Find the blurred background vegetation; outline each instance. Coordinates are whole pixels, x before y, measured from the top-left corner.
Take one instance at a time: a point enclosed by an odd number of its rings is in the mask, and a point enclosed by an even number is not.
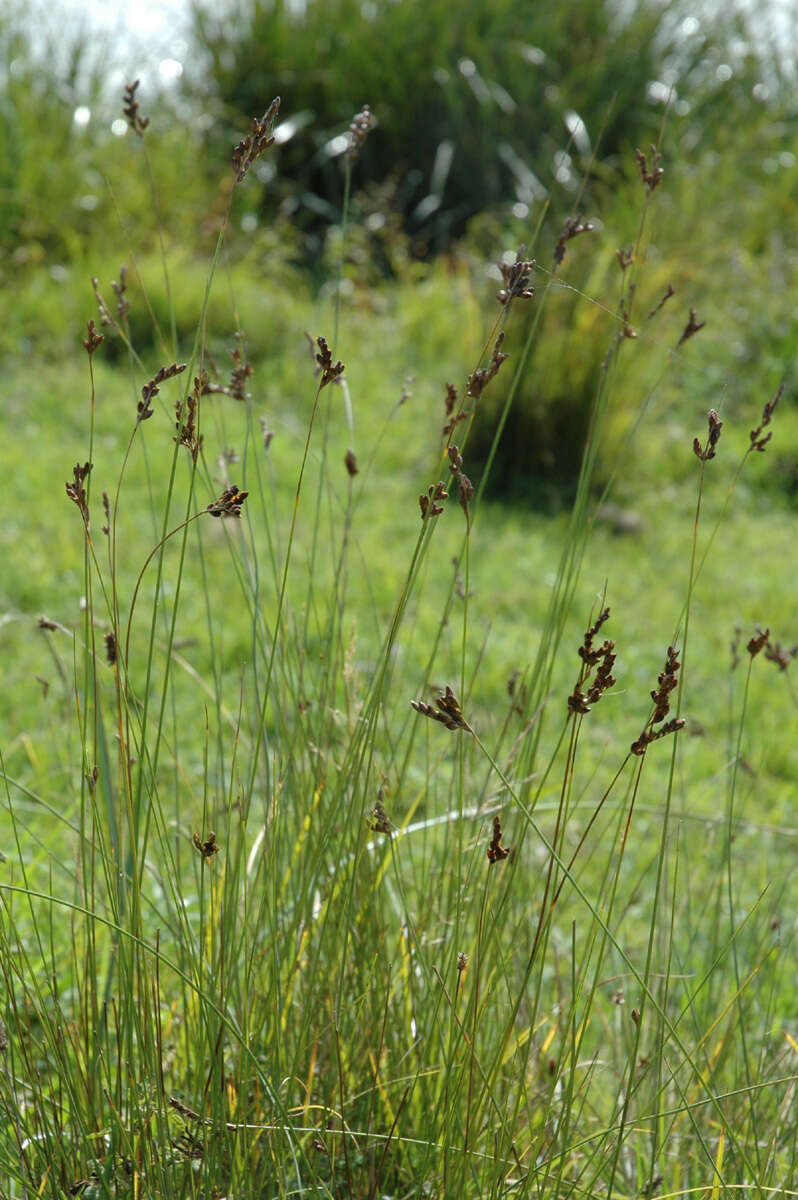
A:
[[[640,322],[671,284],[677,293],[657,324],[657,341],[623,367],[603,478],[632,415],[658,379],[692,304],[707,323],[701,366],[676,365],[664,388],[689,389],[698,404],[749,405],[754,366],[757,394],[773,389],[794,363],[798,314],[793,295],[798,160],[793,30],[763,7],[593,0],[575,5],[468,0],[453,10],[444,0],[243,0],[227,8],[196,2],[188,11],[188,42],[165,83],[150,61],[127,70],[130,53],[93,34],[90,22],[44,32],[10,7],[0,15],[0,348],[8,361],[71,354],[93,305],[89,280],[96,274],[106,287],[133,258],[161,328],[168,328],[170,302],[181,341],[193,336],[206,268],[232,188],[229,152],[276,93],[282,97],[275,152],[260,162],[237,204],[227,246],[244,328],[255,360],[277,353],[309,304],[324,301],[340,256],[346,132],[354,113],[368,103],[378,123],[354,169],[342,297],[352,309],[412,308],[423,284],[426,305],[439,296],[440,318],[418,317],[419,336],[448,349],[440,371],[470,370],[473,347],[463,335],[461,285],[482,305],[494,286],[488,264],[523,242],[541,267],[537,285],[553,284],[535,341],[536,347],[508,419],[492,478],[494,491],[557,507],[572,491],[600,368],[616,326],[621,277],[615,250],[638,241],[642,200],[635,148],[661,147],[666,175],[638,251],[640,278],[635,317]],[[149,71],[139,95],[151,120],[145,156],[121,117],[121,81]],[[504,397],[497,389],[474,430],[471,453],[479,474]],[[595,231],[570,245],[556,273],[552,253],[566,218],[579,214]],[[788,454],[774,472],[782,496],[798,498],[798,469]],[[133,337],[140,350],[156,338],[146,306],[133,304]],[[153,268],[162,238],[173,265],[171,301]],[[220,291],[208,328],[229,327],[229,301]],[[518,353],[528,332],[519,326],[511,335]],[[149,168],[157,181],[158,204],[153,203]]]

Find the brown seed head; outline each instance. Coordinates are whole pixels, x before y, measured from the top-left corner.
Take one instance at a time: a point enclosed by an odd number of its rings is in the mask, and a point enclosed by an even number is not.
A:
[[[100,333],[96,328],[94,320],[90,319],[87,324],[87,337],[81,341],[90,358],[95,352],[104,339],[104,335]]]
[[[104,641],[106,649],[106,660],[110,666],[116,665],[117,657],[116,639],[113,632],[109,632],[104,635]]]
[[[192,840],[195,847],[201,855],[204,862],[210,861],[220,848],[216,841],[216,835],[214,831],[209,831],[205,840],[201,839],[200,835],[194,832]]]
[[[169,366],[160,368],[156,374],[142,389],[142,399],[137,405],[137,424],[152,417],[153,411],[150,402],[159,392],[161,383],[183,372],[187,365],[174,363]]]
[[[333,364],[331,352],[324,336],[316,339],[319,350],[315,357],[321,372],[320,389],[335,381],[341,376],[345,368],[340,360]]]
[[[671,284],[669,283],[665,292],[658,303],[648,314],[648,319],[652,319],[662,308],[669,298],[671,298],[675,293],[675,291]]]
[[[136,94],[140,82],[137,78],[133,83],[125,85],[123,100],[123,113],[134,132],[141,137],[150,123],[150,118],[144,118],[139,112],[139,107]]]
[[[534,296],[535,290],[531,285],[531,274],[536,265],[535,260],[526,260],[522,257],[525,249],[523,245],[517,250],[515,263],[509,264],[501,261],[497,264],[503,278],[504,285],[497,295],[497,299],[502,306],[508,307],[513,299],[530,299]]]
[[[495,816],[493,820],[493,834],[492,839],[486,852],[490,864],[492,865],[508,857],[510,849],[501,845],[502,833],[501,822],[499,816]]]
[[[677,345],[679,347],[705,327],[706,321],[698,322],[697,317],[696,309],[691,307],[689,311],[689,319],[683,330]]]
[[[773,413],[785,391],[785,384],[781,383],[774,397],[764,405],[762,416],[759,426],[750,432],[750,441],[749,450],[764,452],[766,444],[772,436],[772,430],[763,437],[762,433],[765,427],[770,424]]]
[[[235,182],[241,183],[254,163],[274,141],[272,130],[280,105],[279,95],[273,100],[261,119],[253,118],[251,124],[251,132],[235,147],[232,157],[232,165],[236,175]]]
[[[472,732],[464,717],[459,702],[449,686],[447,684],[445,694],[436,698],[437,709],[430,705],[418,700],[411,701],[411,707],[421,714],[437,722],[441,723],[451,731],[462,729]]]
[[[693,450],[696,456],[701,462],[705,462],[715,457],[717,444],[722,430],[723,423],[719,418],[716,410],[710,409],[708,415],[708,434],[706,443],[703,449],[698,438],[694,438],[693,445]]]
[[[431,517],[435,517],[441,514],[444,510],[443,506],[440,502],[448,498],[448,493],[445,489],[443,482],[439,482],[429,487],[426,494],[421,494],[419,498],[422,520],[426,519],[428,515]]]
[[[368,105],[364,105],[360,111],[353,118],[349,127],[350,145],[346,153],[350,159],[354,159],[358,156],[369,133],[376,126],[376,120]]]
[[[594,225],[589,222],[582,222],[581,216],[566,218],[563,229],[554,251],[554,259],[555,265],[561,264],[565,256],[565,248],[567,243],[574,238],[583,234],[594,230]]]
[[[237,485],[233,484],[227,488],[217,500],[208,505],[206,510],[214,517],[224,517],[231,516],[235,518],[240,518],[242,506],[248,495],[248,491],[239,491]]]
[[[498,335],[492,351],[491,360],[487,367],[479,368],[472,374],[468,376],[466,394],[477,402],[487,385],[495,376],[504,361],[508,358],[507,354],[501,352],[501,347],[503,343],[505,334],[502,330]]]
[[[73,480],[65,484],[67,496],[78,506],[87,530],[89,525],[89,514],[86,490],[84,485],[93,465],[87,461],[82,467],[78,462],[73,470]]]
[[[649,195],[659,186],[664,175],[664,169],[660,166],[661,156],[655,145],[650,144],[651,164],[649,168],[648,156],[639,149],[635,152],[642,181]]]
[[[768,642],[770,632],[769,628],[764,630],[759,629],[756,635],[751,638],[747,644],[747,651],[752,658],[758,655]]]

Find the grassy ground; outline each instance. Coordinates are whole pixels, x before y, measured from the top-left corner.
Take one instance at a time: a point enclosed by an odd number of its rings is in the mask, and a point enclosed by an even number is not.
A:
[[[774,393],[771,364],[740,379],[738,342],[724,353],[727,308],[716,279],[714,325],[679,343],[687,311],[631,332],[629,280],[601,293],[615,241],[599,230],[596,267],[574,246],[568,321],[552,271],[529,267],[537,297],[496,305],[497,282],[466,252],[385,290],[335,280],[314,302],[278,256],[278,282],[265,285],[254,261],[218,265],[209,302],[192,256],[174,260],[171,290],[149,258],[140,262],[157,329],[131,271],[129,318],[119,315],[103,269],[100,288],[133,344],[112,333],[92,356],[37,339],[7,364],[0,470],[11,485],[1,542],[3,655],[0,968],[4,984],[0,1196],[484,1196],[791,1195],[798,1164],[794,1013],[796,700],[790,663],[797,628],[791,557],[796,519],[779,471],[796,449],[796,417],[782,397],[764,454],[751,452],[751,436]],[[495,409],[536,382],[535,339],[561,338],[548,362],[583,351],[585,330],[602,350],[592,382],[593,424],[573,505],[556,514],[474,497],[464,510],[456,501],[457,441],[469,471],[468,417],[444,438],[446,380],[470,412],[503,323],[512,355],[485,387]],[[187,402],[201,365],[228,379],[233,332],[243,327],[253,358],[247,398],[202,394],[197,428]],[[638,181],[638,262],[660,268],[649,237],[653,203]],[[315,371],[324,347],[305,332],[326,336],[346,367],[342,382]],[[35,280],[20,291],[46,315],[62,282]],[[231,484],[244,489],[239,516],[217,514]],[[158,369],[180,360],[188,370],[149,387]],[[439,479],[452,495],[431,512]]]

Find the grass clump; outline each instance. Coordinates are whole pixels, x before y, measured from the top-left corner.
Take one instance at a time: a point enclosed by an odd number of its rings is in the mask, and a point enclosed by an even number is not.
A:
[[[672,555],[661,530],[648,608],[657,611],[641,647],[615,599],[610,538],[590,544],[599,446],[643,308],[626,271],[596,385],[572,508],[541,547],[539,574],[518,560],[534,531],[526,524],[500,579],[517,578],[508,598],[494,578],[512,522],[483,498],[491,463],[544,319],[553,276],[520,250],[500,260],[497,302],[463,378],[425,382],[438,406],[412,404],[422,385],[402,380],[386,346],[368,341],[368,313],[345,311],[339,282],[302,359],[288,352],[261,386],[230,271],[229,364],[213,369],[213,295],[226,271],[223,241],[239,191],[271,142],[276,100],[233,151],[234,183],[206,280],[193,345],[174,320],[140,347],[121,271],[111,296],[99,282],[83,342],[89,378],[88,433],[66,486],[73,540],[64,612],[40,620],[40,639],[52,657],[59,716],[35,740],[23,735],[4,750],[0,962],[4,982],[1,1171],[8,1199],[25,1196],[568,1195],[787,1194],[797,1161],[793,1107],[790,831],[777,816],[794,763],[769,764],[755,694],[767,666],[790,713],[790,633],[753,628],[735,641],[736,675],[700,639],[722,621],[708,579],[750,458],[767,453],[787,395],[771,393],[736,445],[716,409],[678,445],[692,472],[676,500],[691,503]],[[472,427],[491,394],[503,396],[481,477],[472,479]],[[694,352],[704,320],[688,306],[662,356]],[[124,347],[130,382],[100,364],[111,337]],[[659,194],[649,157],[640,194],[647,221]],[[562,232],[560,250],[589,244],[578,219]],[[655,516],[669,481],[646,479],[647,499]],[[613,472],[636,469],[633,430]],[[507,351],[525,308],[533,314],[520,347]],[[134,88],[125,100],[147,146]],[[167,252],[160,287],[174,296]],[[77,441],[65,415],[54,436]],[[716,478],[730,441],[728,478]]]

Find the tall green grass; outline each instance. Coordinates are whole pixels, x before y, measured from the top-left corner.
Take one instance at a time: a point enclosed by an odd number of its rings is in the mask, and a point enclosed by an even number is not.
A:
[[[502,696],[471,590],[492,587],[480,569],[495,529],[489,506],[463,483],[480,387],[512,405],[541,327],[532,316],[524,341],[486,384],[483,375],[524,308],[546,315],[552,276],[529,266],[534,298],[486,303],[481,344],[448,414],[443,399],[447,374],[411,385],[439,398],[426,412],[399,392],[386,348],[369,344],[368,323],[333,300],[311,354],[293,365],[282,430],[260,425],[259,400],[271,383],[248,377],[235,274],[227,269],[223,241],[243,183],[231,191],[184,369],[174,320],[139,354],[134,317],[101,281],[107,343],[87,346],[86,438],[70,483],[85,602],[80,623],[42,628],[64,681],[65,717],[51,732],[59,757],[30,781],[4,771],[1,966],[4,988],[0,1194],[9,1197],[501,1196],[792,1195],[796,1169],[794,978],[790,827],[761,811],[745,747],[756,739],[748,704],[761,672],[778,670],[776,637],[738,646],[738,672],[696,639],[693,620],[712,545],[756,453],[750,434],[772,392],[752,400],[741,432],[700,424],[673,451],[694,474],[678,582],[660,638],[643,648],[625,677],[627,622],[614,605],[611,554],[600,565],[609,583],[590,609],[579,581],[596,515],[595,464],[637,320],[643,262],[623,274],[595,390],[572,511],[547,582],[548,605],[529,579],[531,619],[521,606],[506,617],[518,674]],[[708,775],[681,726],[706,669],[721,767]],[[216,392],[210,318],[227,290],[235,378],[220,359]],[[125,349],[129,399],[106,410],[118,381],[96,367],[112,337]],[[677,345],[688,315],[675,335],[649,335],[673,372],[698,351],[701,334]],[[357,374],[372,359],[374,386],[395,397],[376,414]],[[638,190],[641,240],[662,193]],[[637,443],[623,441],[614,472],[630,469]],[[167,253],[156,286],[175,294]],[[110,453],[109,425],[123,429]]]

